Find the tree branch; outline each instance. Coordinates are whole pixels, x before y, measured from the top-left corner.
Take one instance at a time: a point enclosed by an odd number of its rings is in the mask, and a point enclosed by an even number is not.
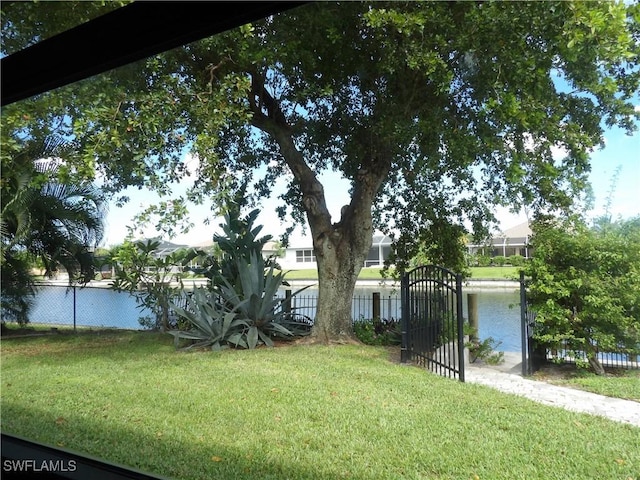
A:
[[[288,124],[277,100],[266,90],[262,76],[256,72],[251,72],[252,81],[250,95],[248,101],[253,114],[252,125],[270,135],[278,144],[282,155],[298,184],[302,193],[302,201],[314,238],[330,233],[331,229],[330,215],[327,209],[323,186],[318,180],[314,172],[306,163],[301,152],[296,147],[293,139],[292,130]]]

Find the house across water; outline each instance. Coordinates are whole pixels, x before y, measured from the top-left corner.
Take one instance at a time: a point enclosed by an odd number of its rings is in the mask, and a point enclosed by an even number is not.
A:
[[[278,263],[286,270],[307,269],[313,269],[317,268],[316,260],[310,238],[307,244],[292,244],[284,250],[284,256],[278,259]],[[392,241],[390,237],[382,235],[375,235],[372,239],[372,244],[365,262],[364,267],[378,267],[382,268],[385,260],[389,257]],[[262,253],[275,253],[275,246],[270,244],[274,242],[270,242],[265,245]]]
[[[532,250],[529,244],[532,235],[532,231],[527,222],[526,222],[503,231],[493,237],[484,244],[467,244],[468,253],[473,255],[478,254],[493,257],[499,256],[508,257],[515,255],[519,255],[525,258],[529,258],[532,254]]]

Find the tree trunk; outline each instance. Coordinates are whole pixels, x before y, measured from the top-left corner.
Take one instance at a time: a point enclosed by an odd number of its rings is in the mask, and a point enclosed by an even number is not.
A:
[[[362,167],[353,177],[353,190],[350,203],[342,208],[340,221],[332,224],[331,217],[326,205],[324,190],[315,173],[307,164],[302,153],[296,146],[292,132],[277,102],[264,87],[263,78],[255,71],[252,75],[252,91],[248,100],[253,113],[252,124],[272,137],[278,145],[285,162],[292,173],[302,194],[302,205],[306,213],[313,240],[314,252],[318,266],[319,286],[318,305],[314,326],[311,333],[311,339],[327,343],[335,342],[342,343],[354,340],[352,324],[352,299],[356,282],[372,243],[373,226],[372,207],[377,192],[391,168],[391,158],[388,149],[375,144],[370,134],[365,136],[363,151],[369,152],[359,160]]]
[[[364,230],[358,242],[348,238],[341,238],[340,232],[333,229],[332,235],[337,241],[321,236],[320,241],[314,241],[314,247],[318,268],[319,287],[318,304],[314,326],[311,337],[316,340],[325,343],[335,342],[340,343],[349,342],[354,338],[352,324],[352,310],[353,294],[357,279],[371,244],[371,230]]]
[[[597,375],[601,376],[605,375],[606,372],[605,372],[604,368],[598,359],[595,353],[589,353],[588,356],[588,362],[591,367],[596,374]]]
[[[588,337],[586,339],[586,345],[585,349],[588,362],[590,366],[593,370],[595,374],[603,377],[606,373],[601,363],[598,359],[598,350],[595,346],[594,340]],[[574,317],[576,314],[574,309],[574,311]]]

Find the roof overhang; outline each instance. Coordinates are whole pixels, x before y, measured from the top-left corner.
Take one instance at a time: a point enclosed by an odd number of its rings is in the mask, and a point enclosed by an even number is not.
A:
[[[137,1],[1,59],[0,68],[2,74],[1,105],[7,105],[171,49],[310,2],[213,2],[165,1],[157,2]]]

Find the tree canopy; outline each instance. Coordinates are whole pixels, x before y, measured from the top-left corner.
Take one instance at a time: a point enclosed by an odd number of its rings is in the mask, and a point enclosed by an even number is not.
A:
[[[428,245],[432,261],[455,267],[462,259],[458,240],[468,223],[479,236],[493,220],[493,207],[525,204],[535,212],[570,210],[587,184],[590,151],[602,142],[603,125],[618,125],[632,132],[638,115],[631,101],[639,90],[640,16],[638,4],[605,2],[317,2],[203,40],[92,79],[3,109],[3,132],[11,141],[52,130],[74,139],[78,153],[68,160],[75,175],[101,174],[115,193],[129,184],[170,194],[171,183],[193,172],[197,177],[188,198],[216,200],[250,182],[256,199],[268,193],[276,178],[287,177],[289,188],[282,196],[281,218],[309,223],[319,270],[320,292],[315,335],[326,340],[350,336],[350,295],[369,248],[374,227],[395,236],[395,263],[402,269],[421,245]],[[351,183],[351,200],[338,219],[331,219],[318,173],[327,169],[339,172]],[[199,158],[199,171],[187,172],[183,155],[189,150]],[[3,7],[3,29],[24,29],[24,25],[11,22],[10,6]]]

